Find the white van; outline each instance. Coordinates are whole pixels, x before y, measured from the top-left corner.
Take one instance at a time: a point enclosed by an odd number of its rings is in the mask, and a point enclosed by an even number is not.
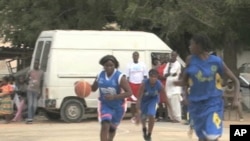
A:
[[[138,51],[140,55],[139,61],[145,62],[149,70],[152,66],[152,60],[156,57],[171,53],[171,49],[159,38],[154,34],[145,32],[125,31],[76,31],[54,30],[52,31],[42,31],[37,40],[30,67],[33,68],[34,60],[39,59],[40,61],[40,68],[45,72],[42,96],[39,100],[39,108],[45,109],[47,117],[50,119],[57,119],[61,118],[67,122],[78,122],[86,118],[93,116],[97,117],[98,91],[94,92],[88,97],[84,99],[77,97],[74,91],[74,82],[82,79],[89,82],[91,85],[97,75],[102,69],[102,65],[99,65],[99,61],[104,55],[111,54],[117,58],[120,64],[120,70],[124,71],[128,63],[132,61],[132,54],[134,51]]]

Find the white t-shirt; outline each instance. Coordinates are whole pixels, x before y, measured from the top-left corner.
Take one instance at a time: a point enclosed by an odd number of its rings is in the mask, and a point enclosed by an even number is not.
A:
[[[177,73],[177,75],[175,76],[171,76],[171,75],[167,77],[166,80],[166,92],[168,96],[171,96],[175,94],[181,94],[182,92],[182,87],[178,86],[176,86],[172,83],[175,81],[179,80],[179,77],[181,73],[181,66],[179,62],[177,61],[169,63],[168,62],[164,70],[164,75],[168,73],[168,69],[170,73],[171,74]],[[169,69],[169,67],[171,67],[170,70]]]
[[[142,62],[134,63],[133,61],[131,64],[130,62],[127,66],[126,72],[126,76],[129,77],[129,82],[136,84],[141,84],[144,78],[144,76],[147,76],[147,72],[148,74],[146,67],[146,65]]]

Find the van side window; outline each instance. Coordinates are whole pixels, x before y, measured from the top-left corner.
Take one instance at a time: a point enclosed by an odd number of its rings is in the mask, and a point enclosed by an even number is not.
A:
[[[45,72],[47,68],[47,66],[48,58],[51,46],[51,41],[46,41],[45,44],[42,55],[41,62],[41,69]]]
[[[159,64],[159,62],[160,64],[162,60],[167,61],[170,57],[170,53],[166,53],[152,52],[151,55],[152,68],[154,68],[158,66]]]
[[[40,60],[42,50],[44,42],[45,41],[39,41],[38,44],[37,49],[36,47],[35,60]]]

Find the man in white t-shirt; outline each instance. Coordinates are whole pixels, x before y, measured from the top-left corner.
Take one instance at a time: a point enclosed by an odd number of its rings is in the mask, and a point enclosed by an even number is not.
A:
[[[178,55],[177,52],[173,51],[171,54],[171,58],[169,62],[167,64],[164,70],[164,75],[166,78],[166,91],[168,99],[173,111],[173,115],[172,116],[169,112],[170,119],[174,122],[180,122],[182,114],[181,113],[181,106],[182,96],[181,98],[182,88],[179,86],[175,86],[173,83],[173,82],[178,80],[180,76],[181,72],[181,65],[177,60]]]
[[[132,62],[127,65],[126,74],[128,80],[133,93],[133,95],[127,100],[131,102],[131,109],[132,117],[134,117],[136,113],[136,104],[138,97],[138,91],[141,84],[143,80],[143,79],[147,78],[148,71],[147,71],[145,63],[141,62],[139,62],[139,53],[137,52],[133,52],[132,56],[133,60],[133,62]]]

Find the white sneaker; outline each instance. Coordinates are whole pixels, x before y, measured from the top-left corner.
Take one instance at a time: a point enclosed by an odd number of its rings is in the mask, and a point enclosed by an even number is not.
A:
[[[132,117],[131,119],[131,123],[135,124],[136,122],[136,117]]]
[[[189,129],[189,131],[187,133],[189,138],[192,138],[193,134],[193,129]]]
[[[245,120],[242,118],[241,117],[239,121],[242,122]]]

